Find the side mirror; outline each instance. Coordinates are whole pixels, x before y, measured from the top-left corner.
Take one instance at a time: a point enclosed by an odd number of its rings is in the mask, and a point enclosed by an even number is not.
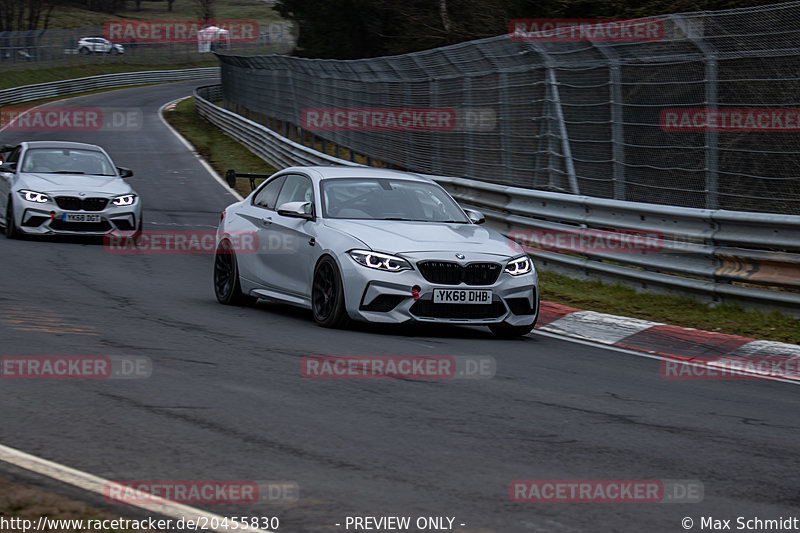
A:
[[[484,215],[480,212],[475,210],[469,209],[463,209],[470,221],[474,224],[481,224],[485,223],[485,219]]]
[[[117,167],[117,169],[119,173],[122,178],[128,178],[133,176],[133,172],[129,169],[124,167]]]
[[[311,202],[289,202],[282,204],[278,207],[277,211],[279,215],[294,218],[302,218],[308,220],[313,220],[314,216],[312,213],[312,206]]]
[[[0,172],[9,173],[14,173],[16,170],[16,163],[12,162],[10,163],[6,163],[0,164]]]

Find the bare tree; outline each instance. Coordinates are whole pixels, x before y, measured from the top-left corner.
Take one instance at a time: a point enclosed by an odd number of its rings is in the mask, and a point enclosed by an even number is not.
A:
[[[49,0],[0,0],[0,31],[19,31],[41,29],[47,29],[51,13],[54,6]]]
[[[440,19],[441,17],[443,27],[446,32],[450,32],[451,28],[451,22],[447,10],[447,0],[440,0],[439,3]]]
[[[196,4],[195,11],[199,19],[205,22],[215,19],[215,14],[216,0],[195,0]]]

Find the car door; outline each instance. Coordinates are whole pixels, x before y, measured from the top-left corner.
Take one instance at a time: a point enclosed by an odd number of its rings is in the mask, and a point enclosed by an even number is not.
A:
[[[5,221],[5,215],[7,207],[7,202],[10,194],[11,194],[16,176],[16,172],[0,172],[0,215]],[[17,163],[21,152],[21,147],[17,146],[9,154],[7,158],[3,160],[3,163]]]
[[[316,205],[312,179],[302,174],[287,174],[275,204],[275,211],[271,222],[259,234],[259,246],[262,252],[259,256],[262,261],[262,272],[281,291],[294,296],[310,299],[311,291],[311,280],[314,266],[316,243],[316,221],[281,215],[277,212],[281,205],[290,202],[311,202],[310,215],[315,213]]]
[[[237,254],[237,260],[241,277],[259,286],[272,287],[268,272],[263,271],[263,259],[259,257],[264,251],[265,247],[261,242],[269,242],[269,228],[275,216],[275,204],[282,185],[285,179],[285,174],[273,178],[261,185],[251,201],[237,209],[233,215],[237,219],[229,221],[229,228],[233,231],[251,232],[255,233],[258,244],[258,253],[249,253]]]

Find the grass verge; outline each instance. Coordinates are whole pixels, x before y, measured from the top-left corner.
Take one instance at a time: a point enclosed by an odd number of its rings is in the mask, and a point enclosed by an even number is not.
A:
[[[725,304],[713,307],[690,298],[670,295],[637,293],[634,289],[618,284],[607,284],[596,281],[575,280],[552,272],[540,272],[541,298],[545,300],[577,308],[665,323],[680,326],[761,339],[797,344],[800,340],[800,318],[793,318],[777,312],[765,313],[744,310],[737,305]]]
[[[0,516],[7,518],[18,518],[24,520],[31,520],[35,525],[40,516],[55,520],[113,520],[122,518],[118,515],[114,515],[107,512],[98,510],[78,501],[53,493],[16,482],[0,478]],[[80,532],[84,530],[67,527],[58,531],[66,533]],[[0,529],[0,533],[20,533],[21,529]],[[112,533],[119,530],[108,529],[101,533]]]
[[[228,169],[234,169],[238,172],[268,174],[275,173],[276,169],[251,152],[237,141],[207,122],[194,112],[194,97],[179,102],[174,111],[165,111],[164,115],[167,121],[187,139],[195,148],[200,155],[223,177]],[[237,183],[237,190],[243,197],[250,193],[249,181],[245,179],[239,179]]]
[[[766,313],[744,310],[738,306],[727,304],[713,307],[687,297],[667,295],[638,293],[634,289],[618,284],[607,284],[596,281],[577,280],[551,272],[540,272],[542,300],[598,312],[633,317],[680,326],[795,344],[800,342],[800,318],[792,318],[778,312]],[[187,100],[178,105],[175,112],[166,113],[171,124],[187,138],[212,164],[222,175],[230,167],[242,172],[270,173],[275,171],[248,150],[194,113],[193,101]],[[239,180],[239,192],[249,193],[249,189],[244,180]]]

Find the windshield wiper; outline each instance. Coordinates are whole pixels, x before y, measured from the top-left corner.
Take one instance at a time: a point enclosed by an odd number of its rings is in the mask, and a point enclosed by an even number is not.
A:
[[[85,172],[81,171],[77,171],[59,170],[61,171],[56,171],[48,172],[46,173],[61,174],[85,174]]]

